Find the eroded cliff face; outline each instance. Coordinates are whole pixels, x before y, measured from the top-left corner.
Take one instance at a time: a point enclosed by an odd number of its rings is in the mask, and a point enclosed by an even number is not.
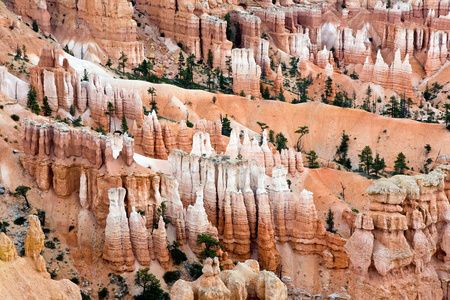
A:
[[[95,62],[105,62],[110,58],[118,61],[123,51],[128,57],[127,65],[136,66],[144,59],[144,48],[142,43],[137,40],[136,30],[137,25],[133,18],[133,8],[131,3],[124,0],[119,0],[104,2],[93,0],[65,1],[48,1],[44,0],[36,1],[11,0],[6,2],[15,13],[24,17],[30,24],[35,19],[40,28],[48,34],[54,35],[63,45],[67,44],[69,48],[78,57],[82,59],[88,59]]]
[[[28,220],[30,227],[24,241],[25,253],[25,257],[18,257],[14,243],[3,231],[0,235],[0,291],[4,299],[13,299],[37,297],[41,299],[49,299],[53,298],[77,300],[81,299],[81,295],[79,287],[75,284],[67,279],[58,281],[50,279],[50,274],[47,272],[45,260],[40,254],[44,247],[44,236],[38,217],[34,215],[29,215]]]
[[[269,271],[260,271],[258,262],[254,260],[247,260],[243,263],[239,263],[231,270],[220,271],[218,257],[213,259],[207,258],[204,263],[202,271],[203,275],[194,282],[187,282],[183,280],[178,280],[173,286],[171,290],[171,299],[249,299],[257,297],[259,299],[271,299],[278,300],[287,299],[287,289],[283,282],[273,273]]]
[[[448,246],[449,232],[449,214],[450,208],[448,198],[449,194],[450,172],[450,167],[441,165],[427,175],[407,176],[398,175],[388,179],[381,179],[375,182],[367,191],[371,198],[371,204],[368,212],[357,216],[355,223],[357,229],[345,245],[350,259],[350,268],[356,275],[352,278],[351,293],[357,297],[371,295],[378,297],[391,297],[396,298],[405,295],[410,298],[445,299],[449,297],[448,281],[449,271],[448,264],[449,250]],[[380,284],[385,284],[385,289],[380,288]]]
[[[53,112],[57,112],[61,110],[68,112],[72,105],[79,116],[84,115],[88,110],[88,116],[97,127],[101,126],[107,131],[114,131],[113,125],[109,120],[116,118],[121,120],[123,115],[128,119],[130,123],[134,123],[141,128],[144,115],[142,105],[142,101],[137,91],[127,90],[116,87],[112,87],[109,83],[103,84],[98,74],[89,74],[88,81],[82,81],[80,75],[71,67],[66,59],[63,60],[63,66],[60,65],[60,59],[61,51],[55,48],[44,48],[41,53],[38,65],[30,69],[30,84],[36,88],[38,99],[38,103],[42,106],[44,96],[47,97],[49,105]],[[114,106],[110,116],[108,108],[109,102]]]
[[[203,156],[190,155],[175,149],[168,158],[171,164],[172,174],[179,183],[179,191],[181,202],[188,207],[188,215],[191,208],[200,210],[204,207],[203,217],[197,216],[197,224],[201,229],[196,227],[195,233],[211,233],[211,225],[217,228],[218,235],[223,242],[225,250],[233,257],[244,259],[251,257],[250,240],[257,239],[259,260],[265,269],[275,271],[279,266],[279,254],[275,244],[289,242],[293,249],[302,254],[316,254],[322,256],[329,268],[346,268],[349,260],[343,248],[345,241],[337,235],[326,232],[318,217],[310,192],[304,191],[299,198],[289,190],[286,181],[287,169],[281,165],[275,166],[272,171],[271,185],[266,187],[266,181],[265,168],[254,160],[240,159],[230,159],[220,156],[207,157]],[[189,244],[196,249],[192,236],[188,235]],[[186,219],[187,231],[193,225]],[[231,138],[229,148],[233,146],[233,138]]]

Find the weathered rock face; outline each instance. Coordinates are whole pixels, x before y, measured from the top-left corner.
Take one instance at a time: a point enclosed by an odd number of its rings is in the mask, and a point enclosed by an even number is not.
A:
[[[298,172],[303,172],[303,162],[301,153],[297,153],[292,149],[288,151],[287,150],[281,151],[279,162],[277,157],[269,147],[266,129],[263,133],[263,141],[261,147],[256,140],[251,143],[247,132],[244,132],[243,144],[242,145],[239,136],[239,132],[237,129],[233,129],[230,135],[230,140],[226,149],[225,154],[231,157],[231,159],[235,159],[239,156],[244,159],[255,160],[259,166],[264,167],[267,175],[272,177],[272,169],[274,165],[282,165],[288,170],[289,174],[294,175]],[[282,155],[283,159],[280,159]]]
[[[153,250],[155,254],[156,257],[163,268],[167,270],[169,267],[169,262],[170,258],[169,253],[167,246],[167,235],[165,227],[165,224],[162,216],[161,216],[158,221],[158,228],[153,230],[152,236],[153,244]]]
[[[366,59],[361,76],[361,81],[371,82],[382,85],[384,88],[392,89],[398,93],[405,96],[407,98],[413,98],[413,93],[411,81],[412,69],[409,60],[409,56],[407,53],[404,60],[402,63],[400,56],[400,50],[397,50],[395,54],[395,58],[392,64],[389,67],[384,61],[380,51],[378,51],[376,63],[374,64],[370,63],[368,56]]]
[[[257,164],[256,160],[249,161],[240,159],[228,160],[220,156],[202,157],[191,155],[176,150],[171,153],[169,159],[174,177],[180,180],[179,191],[181,202],[188,207],[186,215],[186,229],[189,243],[195,254],[200,251],[195,242],[198,234],[203,233],[218,234],[230,256],[241,260],[251,257],[250,241],[252,237],[257,239],[259,260],[265,269],[275,271],[279,264],[279,254],[275,246],[277,242],[281,243],[288,242],[300,253],[316,254],[322,256],[326,253],[327,265],[331,268],[347,268],[348,259],[343,247],[345,241],[336,235],[326,232],[318,217],[311,195],[305,191],[298,200],[287,187],[286,180],[287,169],[280,165],[273,169],[272,186],[267,190],[264,183],[265,175],[264,167]],[[288,154],[284,151],[282,161],[289,165]],[[292,160],[290,166],[297,166]],[[236,138],[231,138],[230,146]],[[291,153],[291,160],[296,156]]]
[[[427,52],[427,57],[426,62],[424,68],[426,72],[427,76],[431,76],[433,74],[446,62],[448,54],[448,41],[447,37],[448,33],[441,31],[433,31],[430,36],[429,44],[429,48]]]
[[[246,260],[245,263],[238,263],[234,269],[220,272],[219,265],[219,261],[217,257],[213,259],[207,258],[204,263],[203,274],[200,278],[193,282],[187,282],[183,280],[178,280],[173,286],[171,290],[171,299],[250,299],[254,298],[263,299],[271,299],[278,300],[287,299],[287,289],[283,282],[272,272],[264,271],[260,271],[258,262],[254,260]]]
[[[25,104],[27,97],[27,92],[29,89],[29,84],[26,82],[19,79],[8,72],[8,69],[4,66],[0,66],[0,92],[12,99],[17,100],[21,104]]]
[[[436,299],[448,297],[448,288],[440,289],[447,284],[445,272],[449,272],[447,268],[442,269],[441,264],[448,261],[448,234],[450,205],[448,198],[448,184],[450,180],[450,166],[439,166],[427,175],[407,176],[395,176],[389,179],[381,179],[375,182],[367,191],[371,198],[370,210],[367,214],[359,215],[355,222],[356,230],[345,246],[349,255],[352,270],[363,277],[356,279],[351,294],[357,297],[363,293],[381,296],[398,297],[401,290],[407,290],[408,286],[416,286],[415,290],[406,293],[410,295],[420,295],[425,298]],[[388,276],[391,278],[389,286],[382,290],[376,284]],[[371,284],[365,278],[368,273],[371,277]]]
[[[254,57],[253,50],[249,49],[232,49],[232,61],[233,83],[233,89],[234,93],[239,94],[243,91],[244,95],[250,95],[258,99],[261,97],[259,84],[261,73],[261,68],[256,63]]]
[[[352,29],[348,28],[339,31],[334,46],[336,50],[336,57],[340,60],[338,61],[344,60],[345,64],[363,64],[367,56],[370,56],[371,52],[370,47],[366,47],[364,40],[364,33],[361,29],[356,32],[356,37],[353,37],[352,33]]]
[[[21,16],[27,21],[31,24],[35,19],[40,29],[50,33],[51,27],[50,20],[51,20],[46,1],[24,0],[20,0],[18,1],[4,1],[16,14]]]
[[[52,179],[48,164],[41,164],[50,159],[54,160],[78,157],[85,159],[99,170],[102,166],[119,158],[124,163],[129,166],[134,162],[133,158],[134,150],[134,140],[124,135],[123,136],[113,135],[104,136],[87,128],[77,129],[70,127],[63,123],[38,123],[29,119],[24,119],[22,124],[24,131],[23,143],[25,155],[21,157],[23,166],[32,174],[30,175],[37,177],[38,185],[41,189],[47,190]],[[54,183],[58,183],[58,178],[53,176]],[[58,168],[54,164],[51,168]]]
[[[17,252],[13,242],[4,232],[0,233],[0,260],[5,261],[9,261],[13,260],[17,258]]]
[[[111,268],[119,272],[128,271],[133,271],[135,259],[133,252],[130,236],[130,230],[128,224],[128,220],[124,206],[124,200],[126,192],[125,188],[117,188],[108,190],[108,195],[110,202],[110,210],[106,221],[105,236],[105,240],[103,252],[103,258],[110,262]],[[138,257],[145,260],[142,255]],[[137,246],[137,239],[135,238],[135,243]],[[136,229],[134,225],[133,223],[133,229]],[[138,252],[139,248],[134,251]]]
[[[93,74],[89,74],[89,82],[81,81],[81,78],[69,64],[65,58],[62,67],[59,62],[60,50],[43,48],[38,65],[30,69],[30,82],[36,89],[38,96],[38,103],[42,105],[44,96],[47,97],[51,109],[55,112],[62,109],[68,112],[72,104],[81,116],[89,107],[91,120],[108,131],[115,131],[110,122],[111,118],[116,118],[121,120],[123,115],[129,120],[136,122],[138,126],[142,126],[143,118],[142,102],[138,93],[134,91],[129,91],[113,87],[109,83],[105,85],[101,82],[99,75]],[[111,116],[107,116],[109,102],[113,105],[114,112]]]
[[[25,256],[32,258],[34,262],[37,272],[43,272],[47,275],[46,264],[44,258],[39,254],[44,248],[44,242],[45,236],[42,230],[41,225],[39,219],[36,215],[29,215],[27,219],[28,219],[30,226],[29,230],[25,239],[24,247],[25,249]]]

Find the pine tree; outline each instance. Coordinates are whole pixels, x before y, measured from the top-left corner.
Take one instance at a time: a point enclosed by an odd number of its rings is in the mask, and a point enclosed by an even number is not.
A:
[[[88,73],[86,69],[84,69],[84,71],[82,81],[84,81],[88,82],[89,80],[89,78]]]
[[[121,65],[122,68],[122,73],[124,72],[125,64],[128,60],[127,55],[122,51],[121,50],[121,55],[119,59],[119,69]]]
[[[107,108],[107,112],[106,110],[105,114],[109,115],[109,132],[111,131],[112,119],[112,114],[115,109],[112,103],[110,102],[108,102]]]
[[[331,77],[327,77],[327,79],[325,81],[325,101],[326,99],[327,103],[332,95],[333,91],[332,83],[332,79]]]
[[[39,30],[39,27],[36,20],[33,20],[32,27],[32,29],[36,32],[40,31]]]
[[[126,117],[124,113],[122,117],[121,129],[122,133],[124,133],[128,132],[128,128],[129,130],[127,123]]]
[[[183,54],[180,50],[178,60],[178,75],[177,75],[180,79],[184,79],[183,73],[185,65],[185,59]]]
[[[43,101],[43,106],[42,104],[41,108],[44,114],[44,116],[51,116],[52,112],[51,108],[50,108],[47,96],[44,96]]]
[[[343,131],[341,138],[341,142],[336,152],[335,156],[337,156],[337,162],[342,165],[348,169],[351,169],[351,162],[349,158],[347,158],[349,136]]]
[[[27,95],[27,107],[30,108],[31,111],[36,114],[39,114],[41,110],[37,101],[37,92],[34,86],[32,85],[30,85],[30,89]]]
[[[269,87],[266,87],[263,89],[262,96],[265,100],[266,99],[270,99],[270,92],[268,88]],[[261,86],[262,88],[262,83]]]
[[[281,132],[277,134],[275,138],[275,142],[277,150],[277,151],[281,151],[283,149],[287,149],[287,147],[286,145],[288,141],[286,137],[285,137]]]
[[[365,146],[365,147],[362,151],[358,156],[360,160],[360,166],[367,175],[370,176],[370,172],[373,164],[373,160],[372,151],[370,147],[369,146]]]
[[[375,158],[373,162],[372,168],[372,172],[376,175],[374,176],[378,176],[379,172],[383,170],[386,166],[384,159],[385,158],[381,158],[379,154],[377,153]]]
[[[400,152],[397,157],[397,158],[394,163],[394,167],[395,173],[400,174],[404,174],[405,171],[409,169],[409,168],[406,163],[406,159],[405,155],[401,152]]]
[[[285,102],[286,101],[282,87],[280,87],[280,89],[278,97],[279,101]]]
[[[69,109],[69,111],[70,115],[75,116],[75,111],[76,113],[75,108],[72,104]]]
[[[362,109],[369,112],[370,112],[370,99],[372,95],[372,90],[370,86],[371,85],[369,85],[366,91],[366,99],[365,97],[363,102]]]
[[[311,150],[307,155],[308,167],[311,168],[319,168],[319,163],[317,162],[318,156],[314,150]]]
[[[210,67],[208,68],[213,69],[213,55],[211,49],[208,50],[207,61],[207,67]]]
[[[157,97],[156,90],[154,87],[149,87],[147,91],[150,95],[151,93],[151,102],[149,103],[150,105],[150,111],[152,111],[154,110],[156,114],[158,113],[158,109],[156,100],[155,99],[156,95]]]
[[[231,123],[229,119],[227,118],[227,114],[224,118],[221,117],[222,129],[222,135],[227,136],[229,137],[231,133],[232,129],[231,127]]]
[[[393,118],[397,118],[401,117],[401,114],[400,105],[395,96],[391,96],[390,99],[389,104],[386,105],[387,109],[386,108],[385,114],[386,114]]]
[[[336,230],[334,228],[334,213],[329,209],[326,220],[327,226],[326,230],[332,233],[336,233]]]

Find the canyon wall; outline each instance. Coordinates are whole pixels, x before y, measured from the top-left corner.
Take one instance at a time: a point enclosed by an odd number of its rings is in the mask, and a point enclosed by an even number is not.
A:
[[[350,259],[350,268],[357,275],[352,278],[351,293],[357,297],[372,295],[379,297],[397,298],[404,294],[409,298],[447,299],[450,295],[448,286],[449,274],[448,262],[449,258],[450,220],[449,216],[450,208],[448,197],[450,196],[450,167],[441,165],[427,175],[410,176],[398,175],[388,179],[377,180],[367,191],[371,199],[368,212],[357,216],[355,223],[356,230],[345,246]],[[384,289],[379,288],[381,281],[388,284]]]

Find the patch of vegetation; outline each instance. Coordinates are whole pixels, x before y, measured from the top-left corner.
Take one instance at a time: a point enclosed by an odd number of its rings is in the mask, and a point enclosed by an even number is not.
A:
[[[142,293],[134,296],[134,299],[138,300],[155,299],[170,299],[169,295],[164,291],[161,287],[160,281],[156,277],[156,276],[149,272],[149,268],[147,267],[136,272],[136,276],[135,280],[135,284],[143,288]]]
[[[56,260],[61,261],[63,261],[64,257],[64,253],[62,252],[61,252],[56,256]]]
[[[168,244],[168,249],[171,255],[175,265],[178,265],[183,262],[187,260],[187,257],[185,253],[179,249],[179,245],[180,245],[177,241],[173,241],[173,243],[169,245]]]
[[[179,279],[180,279],[181,275],[180,271],[167,271],[163,276],[163,278],[166,283],[167,284],[171,286],[172,285]]]
[[[98,298],[101,300],[101,299],[105,299],[108,298],[109,294],[108,288],[104,287],[98,291]]]
[[[27,221],[25,217],[21,216],[17,218],[12,222],[16,225],[20,225],[19,226],[24,224]]]
[[[6,233],[8,229],[7,227],[11,226],[10,225],[8,222],[4,221],[0,221],[0,232]]]
[[[79,278],[75,276],[76,277],[73,277],[69,280],[78,285],[80,284],[80,282]]]
[[[203,267],[200,263],[196,262],[191,262],[193,263],[190,263],[187,269],[189,274],[193,281],[197,279],[203,274],[202,271]]]
[[[218,249],[219,245],[219,241],[216,239],[210,234],[200,234],[197,236],[197,240],[196,242],[198,246],[203,245],[204,245],[204,249],[199,253],[199,257],[203,259],[208,258],[206,257],[214,258]]]
[[[55,249],[56,248],[55,243],[51,241],[48,241],[44,243],[45,248],[51,249]]]
[[[15,121],[16,121],[16,122],[20,120],[20,117],[18,115],[14,114],[13,113],[10,117]]]

